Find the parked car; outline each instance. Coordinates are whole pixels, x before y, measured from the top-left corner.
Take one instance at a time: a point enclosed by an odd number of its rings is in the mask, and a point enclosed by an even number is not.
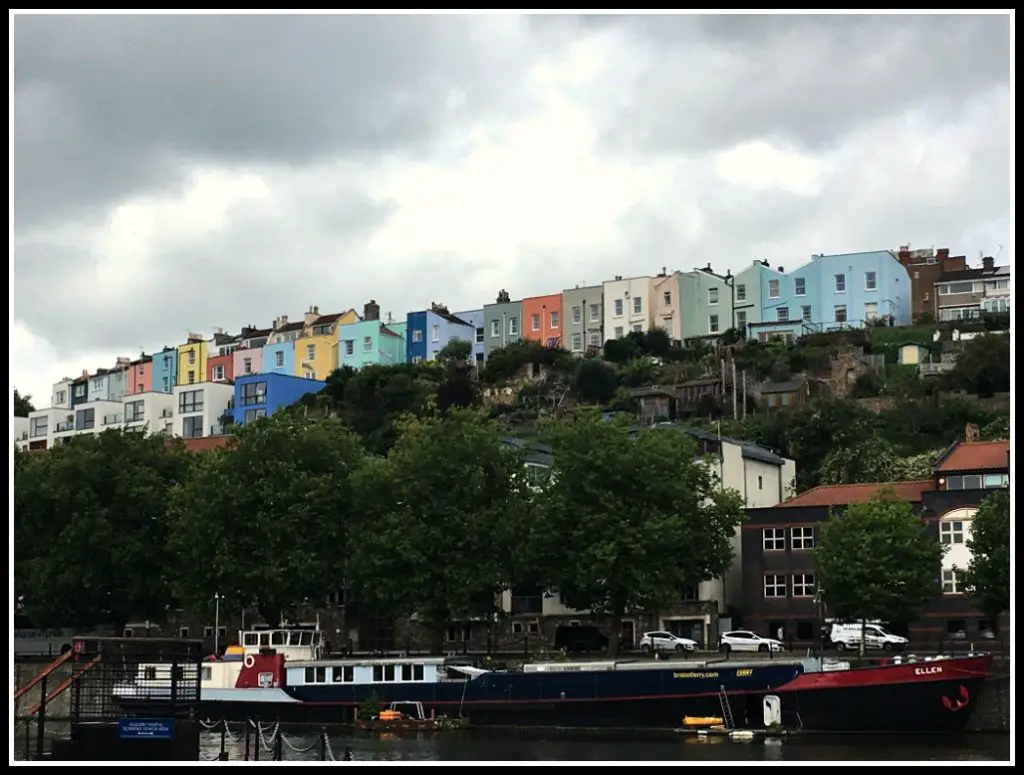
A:
[[[696,650],[698,644],[694,641],[666,631],[651,631],[643,634],[639,642],[639,647],[644,653],[659,652],[673,652],[677,653],[692,652]]]
[[[829,640],[839,652],[848,649],[854,650],[859,649],[863,632],[866,649],[882,649],[886,651],[903,651],[908,645],[908,639],[889,632],[883,627],[877,624],[866,624],[862,625],[858,623],[834,623],[831,628],[829,635]]]
[[[785,650],[783,644],[777,640],[760,636],[751,631],[741,630],[734,630],[722,634],[719,643],[719,651],[727,654],[732,651],[769,653],[767,652],[781,652]]]
[[[599,652],[606,650],[609,644],[609,638],[598,628],[594,626],[580,625],[582,626],[561,626],[556,629],[554,639],[554,649],[559,650],[564,650],[569,653],[594,651]]]

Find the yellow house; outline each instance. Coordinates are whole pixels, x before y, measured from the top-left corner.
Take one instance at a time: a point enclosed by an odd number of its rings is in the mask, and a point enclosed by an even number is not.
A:
[[[306,313],[303,330],[295,342],[294,372],[296,376],[313,379],[324,380],[338,367],[338,355],[339,341],[337,335],[338,326],[358,322],[361,317],[352,309],[344,313],[320,315],[318,307],[314,306]]]
[[[206,381],[207,360],[207,342],[201,334],[189,333],[187,342],[177,347],[178,356],[177,358],[178,366],[177,385],[185,385],[200,383]]]

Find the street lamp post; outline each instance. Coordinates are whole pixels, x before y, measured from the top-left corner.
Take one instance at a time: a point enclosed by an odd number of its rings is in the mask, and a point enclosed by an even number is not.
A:
[[[825,590],[818,587],[815,594],[814,600],[816,607],[816,612],[818,628],[817,638],[818,642],[818,653],[819,659],[823,659],[824,655],[824,626],[823,607]]]
[[[214,639],[214,653],[219,656],[219,613],[221,597],[219,593],[215,593],[214,599],[215,601],[215,616]]]

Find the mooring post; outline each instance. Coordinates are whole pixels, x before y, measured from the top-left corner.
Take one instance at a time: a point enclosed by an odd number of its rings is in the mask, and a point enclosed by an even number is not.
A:
[[[25,748],[24,752],[25,760],[28,761],[31,759],[31,733],[32,725],[30,719],[26,719],[25,730]]]
[[[254,743],[254,756],[253,761],[257,762],[260,761],[260,755],[262,744],[262,732],[259,719],[258,717],[254,720],[256,732]]]
[[[47,675],[44,673],[40,683],[41,693],[41,698],[37,718],[36,756],[40,761],[43,757],[44,739],[44,732],[46,720],[47,690]]]
[[[222,758],[226,751],[226,744],[227,722],[225,719],[222,723],[220,746],[220,751]]]
[[[244,760],[249,762],[250,750],[251,728],[251,720],[246,718],[245,725],[245,743]]]
[[[283,744],[282,735],[278,726],[277,734],[275,740],[275,761],[283,761]]]
[[[327,761],[327,733],[326,728],[321,728],[321,734],[320,761]]]

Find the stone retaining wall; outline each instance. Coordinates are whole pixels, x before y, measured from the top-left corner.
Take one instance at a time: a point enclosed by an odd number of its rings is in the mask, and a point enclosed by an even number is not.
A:
[[[968,728],[970,731],[985,732],[1010,732],[1010,675],[994,675],[987,680],[985,688],[977,707],[971,717]]]

